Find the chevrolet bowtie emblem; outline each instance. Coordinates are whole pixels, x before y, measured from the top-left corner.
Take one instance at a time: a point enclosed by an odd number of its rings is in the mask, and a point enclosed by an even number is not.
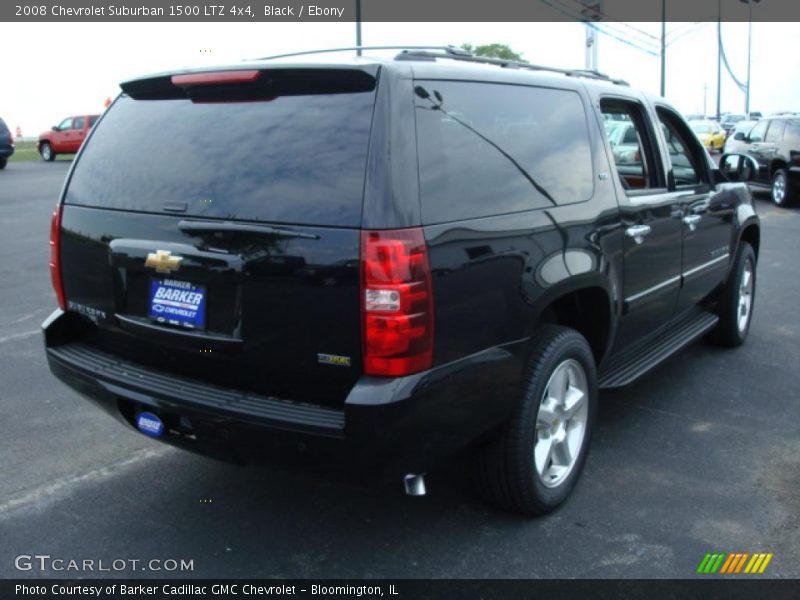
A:
[[[172,256],[170,251],[158,250],[154,253],[148,254],[145,263],[146,267],[154,268],[158,273],[169,273],[178,269],[184,257],[176,256]]]

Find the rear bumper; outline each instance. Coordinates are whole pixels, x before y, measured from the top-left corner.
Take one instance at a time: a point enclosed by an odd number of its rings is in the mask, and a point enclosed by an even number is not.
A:
[[[15,148],[11,146],[4,146],[0,147],[0,159],[6,159],[10,157],[14,154]]]
[[[87,345],[80,340],[81,319],[75,314],[56,311],[43,325],[48,365],[55,376],[115,417],[133,428],[137,414],[144,410],[156,413],[164,421],[166,432],[159,440],[205,455],[240,463],[284,463],[340,471],[374,471],[393,475],[430,470],[509,417],[522,368],[525,340],[497,347],[413,376],[388,379],[361,377],[341,408],[321,407],[219,387],[131,363]]]

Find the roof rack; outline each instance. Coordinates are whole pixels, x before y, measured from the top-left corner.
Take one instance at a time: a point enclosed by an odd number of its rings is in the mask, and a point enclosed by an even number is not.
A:
[[[406,49],[396,56],[395,60],[406,60],[423,59],[434,60],[440,58],[474,63],[494,65],[504,68],[515,68],[536,71],[552,72],[574,77],[582,77],[605,81],[619,85],[629,85],[625,80],[612,78],[605,74],[595,70],[577,69],[563,69],[519,61],[478,56],[465,52],[454,54],[441,54],[430,52],[424,50]]]
[[[349,51],[378,50],[399,50],[410,51],[437,50],[443,52],[449,56],[472,56],[470,53],[462,49],[451,45],[443,46],[407,46],[389,45],[387,46],[355,46],[306,51],[275,55],[253,59],[256,60],[271,60],[298,56]]]
[[[528,63],[520,61],[478,56],[452,45],[445,46],[357,46],[316,50],[275,55],[259,58],[254,60],[271,60],[292,57],[328,53],[351,51],[376,50],[401,50],[399,54],[395,56],[395,60],[428,60],[447,59],[472,63],[494,65],[503,68],[512,68],[557,73],[573,77],[581,77],[604,81],[614,84],[628,86],[628,81],[612,78],[605,74],[595,70],[579,69],[563,69]]]

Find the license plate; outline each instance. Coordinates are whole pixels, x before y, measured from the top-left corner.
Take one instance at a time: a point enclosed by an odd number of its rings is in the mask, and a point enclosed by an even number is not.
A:
[[[203,329],[205,325],[205,309],[206,291],[204,286],[196,285],[189,282],[169,279],[151,280],[149,308],[149,317],[159,323],[190,329]]]

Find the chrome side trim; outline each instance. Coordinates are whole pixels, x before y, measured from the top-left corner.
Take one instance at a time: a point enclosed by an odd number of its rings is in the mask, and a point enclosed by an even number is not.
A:
[[[678,275],[662,282],[657,285],[635,294],[625,299],[625,303],[635,302],[643,297],[670,285],[674,283],[680,282],[682,276]]]
[[[688,277],[703,270],[716,264],[721,261],[728,259],[730,255],[729,253],[725,253],[725,254],[705,263],[691,269],[683,273],[683,277]]]

